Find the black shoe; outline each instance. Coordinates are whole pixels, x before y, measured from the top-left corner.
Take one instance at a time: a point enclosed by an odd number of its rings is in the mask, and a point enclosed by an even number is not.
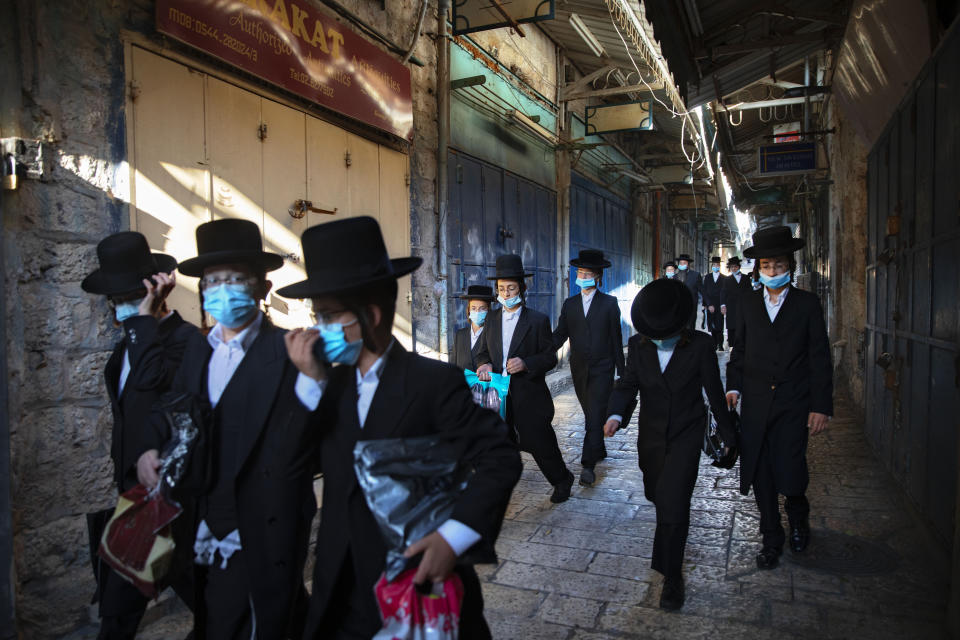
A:
[[[574,480],[574,476],[571,472],[567,471],[567,478],[554,486],[554,491],[549,500],[554,503],[561,503],[567,500],[570,496]]]
[[[780,548],[769,546],[764,546],[756,558],[757,566],[759,569],[770,570],[776,568],[779,563],[779,557],[782,552]]]
[[[808,546],[810,538],[810,530],[808,526],[800,526],[796,527],[791,527],[790,536],[790,548],[795,553],[802,553]]]
[[[579,480],[579,484],[583,486],[591,486],[595,482],[596,478],[595,472],[593,466],[584,466],[582,469]]]
[[[679,576],[675,577],[669,577],[665,579],[663,584],[660,601],[660,608],[670,611],[674,611],[679,609],[683,606],[685,598],[685,590],[683,578]]]

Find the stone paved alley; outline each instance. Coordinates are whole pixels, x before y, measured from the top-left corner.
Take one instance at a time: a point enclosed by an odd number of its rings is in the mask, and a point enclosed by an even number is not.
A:
[[[598,640],[610,638],[881,638],[912,639],[945,637],[940,623],[945,615],[948,560],[918,525],[893,484],[868,449],[859,424],[845,415],[842,401],[828,432],[810,442],[812,539],[806,558],[795,558],[787,551],[779,568],[769,572],[757,571],[754,558],[758,549],[757,516],[752,497],[739,495],[737,470],[718,471],[704,459],[694,497],[686,566],[687,602],[679,613],[663,613],[658,607],[661,579],[649,566],[655,520],[654,507],[645,500],[636,461],[634,424],[607,443],[609,458],[598,467],[598,481],[592,489],[575,485],[573,498],[561,505],[550,505],[550,489],[527,454],[523,477],[515,490],[498,545],[500,565],[480,567],[488,621],[497,640]],[[582,415],[571,388],[556,397],[556,429],[571,469],[578,474]],[[141,638],[183,638],[190,619],[170,602],[149,613]],[[75,640],[95,636],[95,630],[72,635]]]

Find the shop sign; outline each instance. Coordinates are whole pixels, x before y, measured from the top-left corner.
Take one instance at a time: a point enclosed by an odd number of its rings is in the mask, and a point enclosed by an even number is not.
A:
[[[762,176],[800,174],[816,171],[816,142],[800,142],[798,143],[781,143],[770,145],[763,145],[759,147],[758,158],[758,173]]]
[[[587,106],[585,110],[585,127],[587,135],[616,132],[620,131],[653,130],[653,123],[650,112],[651,106],[650,100],[639,101],[606,106]]]
[[[230,3],[219,0],[157,0],[157,30],[206,52],[228,63],[323,106],[408,140],[412,139],[413,125],[410,70],[398,61],[341,24],[316,10],[305,0],[236,0]]]

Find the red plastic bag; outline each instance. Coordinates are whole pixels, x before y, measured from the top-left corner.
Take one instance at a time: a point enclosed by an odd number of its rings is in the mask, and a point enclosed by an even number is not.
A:
[[[175,545],[172,537],[170,524],[182,511],[181,507],[167,500],[159,491],[151,492],[142,485],[138,485],[121,495],[113,515],[105,527],[98,552],[101,558],[123,577],[132,583],[147,597],[154,598],[160,593],[172,563]]]
[[[391,583],[382,574],[375,587],[375,592],[384,626],[372,640],[456,640],[459,634],[460,614],[464,591],[462,582],[458,575],[453,574],[441,583],[433,585],[433,591],[427,595],[420,594],[413,583],[416,567],[402,573]]]

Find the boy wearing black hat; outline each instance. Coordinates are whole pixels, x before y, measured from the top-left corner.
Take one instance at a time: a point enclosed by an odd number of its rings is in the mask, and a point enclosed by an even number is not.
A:
[[[677,264],[673,261],[667,261],[663,266],[664,271],[663,278],[673,279],[677,277]]]
[[[577,268],[576,284],[581,288],[580,294],[567,298],[563,303],[557,327],[553,334],[554,348],[560,349],[569,337],[571,346],[570,368],[576,394],[585,417],[585,431],[581,461],[580,485],[591,486],[595,481],[595,465],[607,456],[603,438],[603,427],[606,417],[606,407],[613,385],[615,370],[618,377],[623,373],[624,361],[618,299],[600,291],[603,270],[611,265],[600,250],[586,249],[580,251],[578,257],[570,261],[570,265]]]
[[[147,434],[142,426],[150,409],[163,392],[168,390],[183,356],[185,346],[197,329],[183,320],[177,312],[168,310],[165,299],[175,286],[174,271],[178,265],[173,257],[160,253],[151,253],[145,238],[138,232],[121,232],[105,238],[97,246],[99,268],[85,278],[80,286],[86,293],[105,295],[112,310],[113,324],[122,329],[123,337],[116,345],[105,367],[104,376],[113,414],[111,453],[118,492],[122,493],[137,485],[136,463]],[[134,638],[149,600],[132,584],[118,575],[96,555],[103,529],[114,509],[89,515],[91,556],[98,581],[98,595],[101,626],[98,638],[102,640]],[[178,583],[177,590],[191,606],[190,591]]]
[[[481,344],[480,340],[491,303],[496,299],[492,287],[485,285],[469,285],[467,291],[459,297],[467,302],[467,308],[468,326],[461,328],[455,333],[452,363],[461,369],[476,371],[476,357],[480,350]]]
[[[497,413],[476,407],[461,371],[450,365],[407,352],[392,336],[398,278],[415,270],[423,261],[417,257],[389,259],[377,222],[366,216],[322,224],[305,230],[302,241],[308,279],[279,290],[286,297],[311,299],[317,327],[287,334],[288,355],[300,370],[296,391],[302,405],[314,411],[312,430],[319,439],[319,469],[324,475],[322,515],[316,546],[316,564],[304,639],[370,638],[381,629],[381,619],[373,587],[384,569],[387,549],[355,476],[352,453],[358,440],[419,437],[442,433],[460,433],[471,442],[473,474],[447,522],[406,550],[410,559],[422,553],[414,583],[440,582],[456,571],[465,586],[458,637],[466,639],[491,637],[482,614],[483,603],[479,580],[471,565],[457,565],[457,558],[466,553],[495,562],[493,549],[512,490],[522,471],[521,460]]]
[[[272,285],[265,274],[283,266],[282,256],[263,251],[260,229],[254,222],[238,219],[222,219],[200,225],[196,231],[198,256],[180,264],[181,274],[198,278],[202,308],[216,322],[210,330],[190,342],[172,390],[191,393],[199,402],[209,402],[212,423],[205,426],[212,464],[207,481],[194,495],[176,496],[184,503],[187,537],[176,540],[178,548],[193,551],[196,582],[195,636],[208,640],[246,638],[281,640],[300,633],[306,595],[302,578],[311,522],[316,509],[306,411],[296,398],[295,387],[298,371],[288,359],[283,330],[274,326],[260,308]],[[153,447],[141,456],[138,466],[140,480],[149,487],[157,484],[158,451],[170,436],[162,420],[154,422]]]
[[[491,372],[511,374],[510,391],[507,397],[507,421],[521,450],[529,452],[554,490],[550,499],[555,504],[569,499],[574,479],[563,458],[552,424],[554,413],[553,400],[544,376],[557,365],[557,359],[549,317],[525,305],[526,279],[534,274],[524,272],[521,256],[509,254],[496,257],[495,276],[488,278],[495,281],[501,308],[489,314],[480,352],[477,357],[479,375]]]
[[[752,290],[752,284],[750,276],[741,273],[741,259],[736,256],[731,256],[727,262],[727,267],[730,272],[724,282],[725,303],[720,307],[725,319],[727,335],[727,343],[732,349],[736,336],[736,318],[739,311],[741,298]]]
[[[810,539],[809,506],[805,493],[809,479],[806,458],[808,437],[824,430],[832,413],[832,370],[830,349],[821,305],[816,295],[793,287],[791,282],[796,265],[793,253],[804,246],[804,240],[793,237],[788,226],[759,229],[753,236],[753,246],[743,251],[746,257],[755,259],[762,291],[743,295],[736,320],[735,341],[727,369],[727,402],[734,408],[742,392],[740,448],[741,456],[741,492],[746,495],[752,485],[761,518],[762,548],[756,559],[759,569],[772,569],[777,566],[785,539],[780,516],[778,496],[783,493],[790,527],[790,547],[796,554],[804,551]]]
[[[711,260],[711,272],[703,276],[702,289],[703,304],[706,314],[707,328],[713,337],[717,351],[723,351],[723,344],[724,316],[721,309],[725,303],[725,294],[724,290],[726,279],[720,272],[720,266],[721,260],[720,256],[713,256]]]
[[[626,371],[616,384],[608,406],[609,419],[603,428],[606,436],[612,436],[629,416],[639,392],[640,402],[637,443],[638,461],[643,474],[645,497],[655,505],[657,520],[651,567],[665,576],[660,605],[663,609],[674,610],[683,606],[685,595],[682,566],[689,527],[691,498],[697,477],[707,415],[702,400],[704,390],[717,421],[718,431],[725,443],[735,442],[735,435],[731,419],[725,407],[722,384],[712,341],[706,334],[688,329],[688,322],[695,309],[687,290],[678,281],[659,279],[645,286],[637,295],[632,306],[631,315],[638,334],[629,339]]]
[[[702,275],[697,271],[691,268],[693,260],[688,254],[682,253],[676,258],[677,270],[676,279],[687,286],[691,294],[695,309],[698,308],[702,292],[701,291],[703,280]],[[689,328],[694,330],[698,313],[694,313],[689,320]]]

